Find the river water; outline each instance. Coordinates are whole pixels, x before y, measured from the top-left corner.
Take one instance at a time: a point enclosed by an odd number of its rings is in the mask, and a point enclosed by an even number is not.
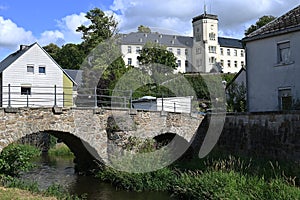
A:
[[[51,184],[59,184],[63,186],[71,194],[75,194],[79,195],[86,194],[88,200],[154,200],[168,200],[172,199],[168,193],[164,192],[129,192],[116,189],[108,183],[104,183],[97,179],[92,176],[81,176],[74,173],[74,164],[72,158],[66,158],[49,156],[46,154],[44,154],[33,162],[38,166],[30,171],[22,174],[21,178],[27,181],[34,181],[38,183],[40,189],[44,189],[48,188]]]

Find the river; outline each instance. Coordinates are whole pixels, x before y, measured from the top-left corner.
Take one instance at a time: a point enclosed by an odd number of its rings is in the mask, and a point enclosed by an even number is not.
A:
[[[59,184],[65,187],[65,188],[70,194],[74,194],[79,195],[86,194],[88,200],[154,200],[168,200],[172,199],[168,193],[164,192],[129,192],[121,190],[116,190],[112,185],[108,183],[104,183],[97,179],[92,176],[81,176],[74,173],[74,164],[72,158],[68,158],[49,156],[47,154],[43,154],[33,162],[37,167],[28,172],[22,174],[21,178],[27,181],[36,181],[40,189],[45,189],[53,184]]]

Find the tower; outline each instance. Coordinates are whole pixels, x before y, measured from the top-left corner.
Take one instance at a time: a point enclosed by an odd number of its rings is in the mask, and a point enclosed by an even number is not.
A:
[[[193,51],[193,72],[212,72],[215,67],[217,59],[217,49],[219,49],[218,38],[218,19],[217,15],[207,14],[206,12],[206,8],[204,8],[204,14],[198,16],[193,18],[192,22],[193,26],[193,36],[194,40]]]

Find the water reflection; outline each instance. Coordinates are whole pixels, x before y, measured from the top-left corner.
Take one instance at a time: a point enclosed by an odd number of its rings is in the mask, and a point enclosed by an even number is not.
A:
[[[116,191],[114,187],[107,183],[103,183],[97,179],[91,176],[79,176],[74,173],[74,164],[72,158],[55,157],[44,154],[33,162],[38,166],[36,168],[28,172],[22,174],[21,178],[28,181],[36,181],[38,184],[40,189],[44,189],[48,188],[51,184],[59,184],[65,187],[71,194],[75,194],[79,195],[86,194],[88,200],[154,200],[168,200],[172,199],[168,193],[162,192],[138,192]]]

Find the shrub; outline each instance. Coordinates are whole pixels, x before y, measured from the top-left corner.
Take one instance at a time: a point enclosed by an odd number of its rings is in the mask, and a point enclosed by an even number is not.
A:
[[[17,176],[22,171],[26,171],[34,166],[30,161],[33,157],[40,155],[40,150],[39,150],[35,147],[28,145],[27,145],[12,144],[3,149],[3,150],[0,155],[0,173],[3,174],[13,176]]]

